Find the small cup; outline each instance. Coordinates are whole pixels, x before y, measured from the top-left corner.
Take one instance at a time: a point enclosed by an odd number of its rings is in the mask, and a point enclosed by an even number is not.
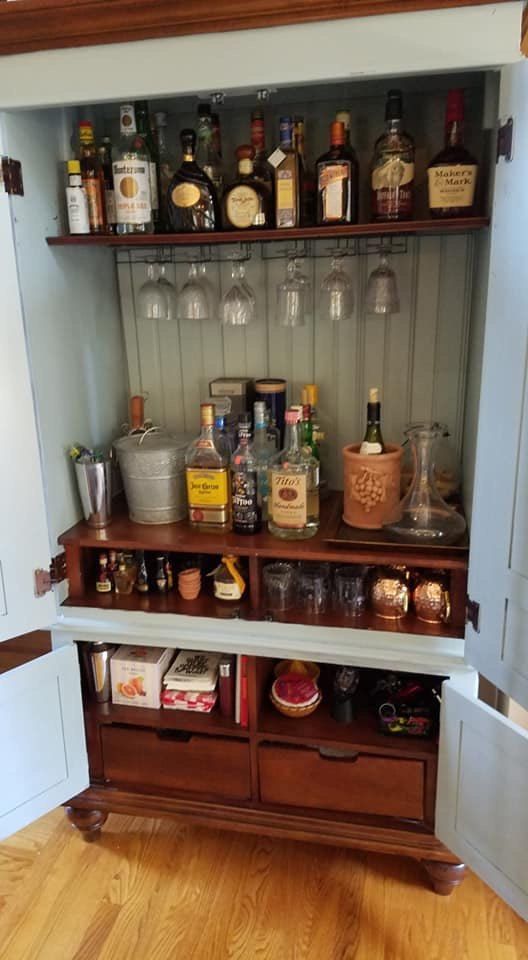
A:
[[[442,576],[423,572],[418,577],[413,593],[413,599],[415,611],[417,618],[428,623],[445,623],[449,622],[451,611],[450,597],[445,580]]]
[[[199,568],[188,568],[178,573],[178,590],[181,596],[185,600],[194,600],[199,596],[201,588],[201,573]]]
[[[298,603],[306,614],[318,615],[326,611],[330,589],[329,564],[302,564],[298,580]]]
[[[346,616],[358,616],[363,613],[366,607],[367,599],[366,577],[367,568],[360,566],[350,566],[337,567],[334,574],[334,602],[336,610]]]
[[[384,619],[393,620],[403,617],[407,614],[409,605],[410,593],[407,581],[408,576],[405,570],[392,567],[376,569],[370,591],[370,599],[373,612],[378,616]]]
[[[295,606],[296,569],[293,564],[285,562],[269,563],[263,570],[264,593],[266,608],[272,611],[285,611]]]

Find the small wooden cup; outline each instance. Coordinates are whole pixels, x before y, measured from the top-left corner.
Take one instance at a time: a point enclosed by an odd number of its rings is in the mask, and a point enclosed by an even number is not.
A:
[[[359,454],[360,444],[352,444],[343,447],[344,475],[344,507],[343,520],[350,526],[363,529],[379,529],[385,524],[398,518],[398,507],[400,500],[400,478],[402,451],[401,445],[385,444],[385,453],[376,455]]]

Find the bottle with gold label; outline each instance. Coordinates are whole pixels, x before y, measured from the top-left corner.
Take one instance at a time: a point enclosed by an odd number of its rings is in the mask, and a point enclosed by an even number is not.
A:
[[[150,158],[146,144],[137,131],[134,106],[128,104],[120,106],[121,134],[117,158],[112,164],[117,234],[153,233],[154,229],[150,182]]]
[[[300,411],[291,409],[286,411],[285,418],[286,428],[284,449],[270,463],[270,484],[268,506],[268,529],[274,535],[283,539],[304,539],[314,536],[319,528],[319,463],[310,450],[303,446],[300,430]]]
[[[376,141],[371,171],[372,220],[377,221],[398,221],[412,219],[414,198],[415,152],[413,139],[404,131],[403,123],[402,95],[400,90],[389,90],[387,97],[385,116],[386,122],[386,131]]]
[[[90,232],[96,234],[107,232],[107,225],[104,194],[105,186],[103,168],[98,155],[94,135],[92,122],[84,121],[79,124],[80,160],[82,182],[88,201]]]
[[[224,224],[227,229],[235,229],[262,228],[272,226],[271,193],[262,182],[255,177],[253,166],[255,151],[251,145],[243,145],[237,148],[236,153],[238,164],[238,178],[231,186],[226,189],[223,200],[224,216]]]
[[[181,133],[183,157],[181,166],[176,172],[170,184],[168,194],[168,211],[171,230],[175,232],[195,232],[210,231],[220,228],[220,218],[217,194],[213,183],[205,171],[195,161],[196,139],[195,131],[185,128]]]
[[[204,403],[201,407],[201,434],[190,446],[186,455],[186,481],[190,523],[199,530],[224,532],[230,528],[230,490],[229,463],[227,455],[219,450],[216,444],[214,431],[215,417],[214,404]]]
[[[473,212],[478,168],[476,160],[464,146],[463,137],[464,113],[464,95],[462,89],[452,89],[448,94],[446,109],[446,132],[444,149],[434,157],[428,168],[428,182],[429,204],[431,216],[435,218],[443,218],[471,216]]]
[[[293,144],[293,121],[291,117],[280,117],[280,147],[274,151],[268,159],[275,171],[275,216],[277,228],[287,228],[300,226],[300,166],[299,155]]]
[[[319,158],[316,165],[317,173],[317,224],[334,224],[351,223],[353,214],[353,171],[352,160],[348,152],[345,148],[345,127],[342,121],[333,121],[330,128],[330,150]]]

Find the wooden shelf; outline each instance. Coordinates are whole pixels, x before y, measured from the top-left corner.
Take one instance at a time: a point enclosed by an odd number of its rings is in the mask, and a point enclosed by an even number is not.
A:
[[[217,706],[208,714],[203,714],[162,708],[158,709],[117,705],[110,703],[98,703],[91,701],[86,705],[86,709],[99,724],[117,724],[153,728],[157,730],[179,730],[185,732],[234,737],[245,739],[249,739],[249,732],[239,724],[222,716],[219,712]]]
[[[330,609],[319,615],[308,614],[301,608],[294,608],[290,610],[275,614],[272,618],[263,615],[262,619],[272,619],[274,622],[303,624],[324,627],[345,627],[370,631],[388,631],[396,633],[431,636],[436,637],[460,638],[464,633],[464,628],[447,624],[438,624],[428,623],[420,620],[411,612],[399,619],[389,619],[383,618],[368,610],[356,617],[345,617],[338,612]]]
[[[400,222],[290,228],[286,229],[261,229],[196,233],[136,235],[123,236],[109,235],[98,236],[84,235],[75,236],[65,235],[46,238],[49,246],[87,246],[128,248],[209,245],[214,245],[245,242],[284,241],[303,239],[344,238],[393,235],[437,235],[478,231],[488,226],[490,222],[490,217],[482,216],[440,220],[429,219]]]
[[[115,610],[151,613],[162,613],[223,619],[249,619],[249,600],[245,597],[236,602],[218,600],[205,591],[195,600],[189,601],[183,600],[175,588],[167,593],[152,592],[148,594],[141,594],[135,591],[128,595],[112,593],[108,594],[98,593],[93,586],[81,596],[67,597],[62,606],[99,608],[105,610]]]

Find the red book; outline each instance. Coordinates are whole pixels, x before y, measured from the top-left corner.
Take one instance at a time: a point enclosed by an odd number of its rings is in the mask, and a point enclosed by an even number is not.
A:
[[[242,655],[240,667],[241,672],[240,687],[240,722],[241,726],[247,728],[249,724],[248,699],[248,678],[247,671],[248,667],[247,660],[248,660],[247,655]]]

